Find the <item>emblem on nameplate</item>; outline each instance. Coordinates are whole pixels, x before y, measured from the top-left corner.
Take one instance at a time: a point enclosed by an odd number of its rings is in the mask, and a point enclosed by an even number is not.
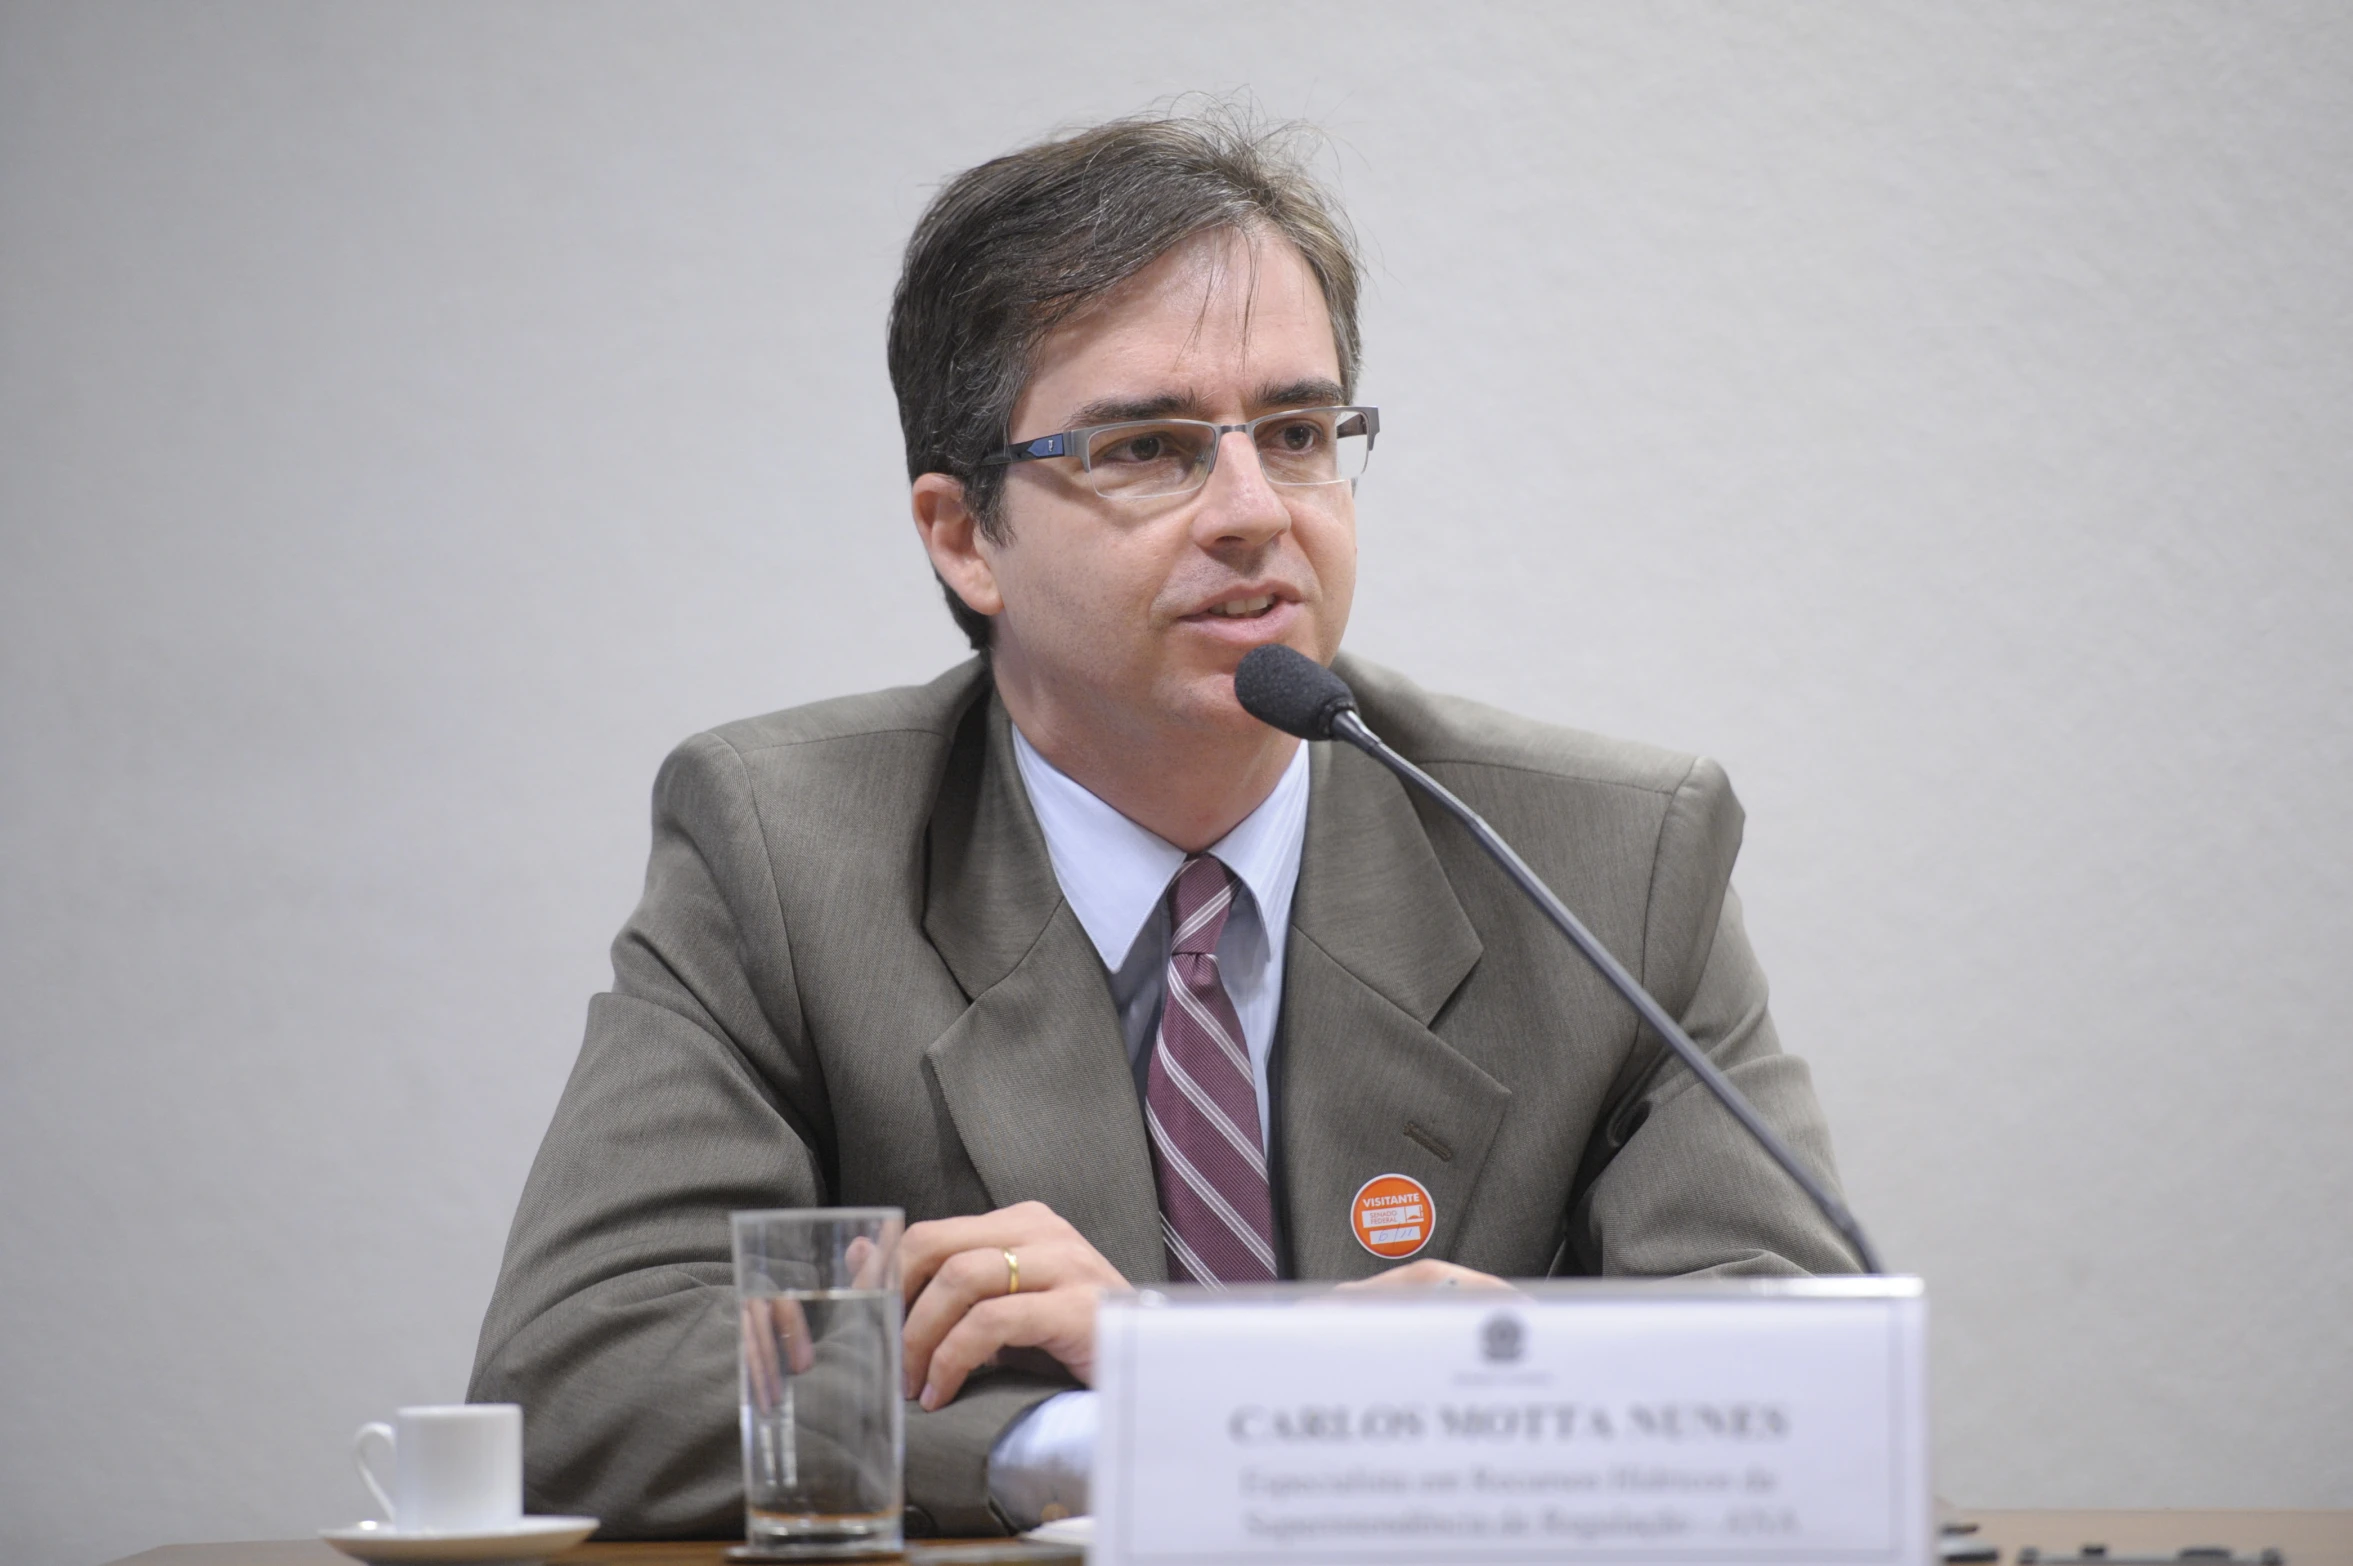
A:
[[[1351,1205],[1351,1228],[1355,1237],[1371,1254],[1394,1261],[1412,1256],[1427,1244],[1435,1225],[1435,1204],[1427,1188],[1410,1176],[1394,1173],[1377,1176],[1360,1187]]]
[[[1480,1347],[1483,1357],[1489,1362],[1506,1363],[1518,1360],[1526,1349],[1526,1329],[1519,1317],[1509,1312],[1498,1312],[1483,1323],[1480,1330]]]

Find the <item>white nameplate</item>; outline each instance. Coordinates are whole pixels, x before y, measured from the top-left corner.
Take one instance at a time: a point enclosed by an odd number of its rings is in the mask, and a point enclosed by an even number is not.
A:
[[[1926,1566],[1934,1543],[1926,1444],[1925,1299],[1916,1277],[1539,1285],[1522,1294],[1419,1290],[1394,1294],[1285,1287],[1214,1294],[1175,1288],[1104,1301],[1098,1323],[1099,1437],[1091,1497],[1096,1520],[1091,1566],[1339,1562],[1846,1563],[1850,1566]]]

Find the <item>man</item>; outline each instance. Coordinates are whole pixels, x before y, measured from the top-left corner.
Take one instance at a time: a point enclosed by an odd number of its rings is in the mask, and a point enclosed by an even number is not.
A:
[[[914,1527],[982,1533],[1082,1501],[1097,1292],[1174,1278],[1480,1282],[1549,1273],[1845,1270],[1854,1264],[1828,1226],[1460,834],[1354,751],[1299,744],[1240,712],[1231,675],[1244,651],[1278,640],[1328,664],[1338,655],[1355,582],[1354,477],[1378,433],[1378,412],[1357,406],[1356,264],[1338,214],[1274,142],[1214,122],[1121,122],[993,161],[949,184],[912,238],[889,333],[918,534],[979,657],[928,685],[780,712],[688,740],[658,779],[649,880],[522,1201],[476,1363],[472,1394],[527,1406],[533,1506],[599,1514],[614,1533],[727,1533],[741,1526],[727,1215],[732,1208],[886,1203],[906,1208],[907,1491]],[[1342,659],[1372,726],[1490,816],[1820,1171],[1830,1152],[1803,1066],[1779,1052],[1728,879],[1742,818],[1712,764],[1523,722]],[[1418,1183],[1428,1223],[1402,1268],[1360,1240],[1353,1199],[1384,1174]]]

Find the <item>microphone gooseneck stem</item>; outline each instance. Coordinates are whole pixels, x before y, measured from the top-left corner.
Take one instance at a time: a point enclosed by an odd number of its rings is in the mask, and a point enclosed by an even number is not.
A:
[[[1354,745],[1427,794],[1450,813],[1633,1008],[1807,1196],[1852,1248],[1868,1274],[1883,1274],[1885,1270],[1876,1251],[1845,1204],[1810,1171],[1731,1082],[1599,940],[1595,938],[1516,853],[1476,812],[1374,734],[1354,710],[1345,710],[1331,719],[1331,735]]]

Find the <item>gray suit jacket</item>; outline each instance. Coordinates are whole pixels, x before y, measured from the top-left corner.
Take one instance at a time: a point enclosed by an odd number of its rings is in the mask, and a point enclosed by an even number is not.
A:
[[[730,1534],[742,1528],[728,1212],[740,1208],[891,1203],[919,1221],[1038,1199],[1065,1216],[1130,1280],[1165,1279],[1155,1187],[1139,1105],[1102,961],[1060,894],[984,664],[974,660],[923,686],[826,702],[727,726],[683,743],[659,773],[646,893],[614,945],[614,989],[592,1000],[585,1043],[526,1185],[481,1339],[469,1395],[526,1407],[530,1508],[602,1516],[612,1535]],[[1855,1265],[1834,1232],[1463,835],[1359,752],[1318,744],[1272,1077],[1275,1202],[1287,1275],[1346,1280],[1382,1269],[1349,1231],[1352,1194],[1372,1175],[1403,1171],[1435,1196],[1431,1255],[1497,1274],[1847,1271]],[[1429,693],[1361,661],[1342,661],[1372,727],[1484,813],[1820,1171],[1830,1175],[1829,1144],[1803,1063],[1780,1052],[1729,882],[1743,815],[1713,763],[1559,729]],[[1068,1381],[1008,1369],[982,1376],[936,1414],[907,1405],[907,1484],[913,1524],[957,1535],[997,1531],[986,1497],[986,1453],[1005,1425]]]

